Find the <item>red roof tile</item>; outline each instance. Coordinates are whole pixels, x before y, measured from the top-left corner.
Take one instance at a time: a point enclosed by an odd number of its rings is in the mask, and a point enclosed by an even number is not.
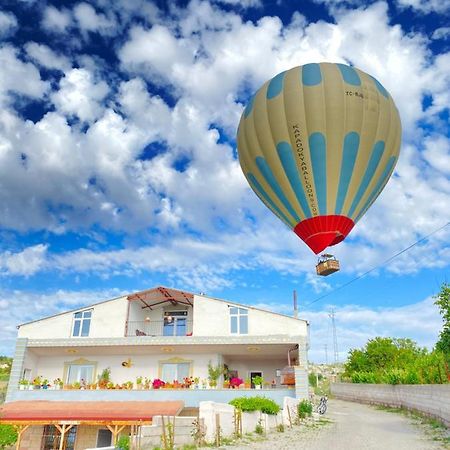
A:
[[[60,401],[19,401],[7,403],[0,406],[0,423],[6,423],[14,421],[26,421],[30,422],[37,421],[42,422],[47,420],[52,422],[57,421],[144,421],[149,421],[153,416],[160,415],[167,415],[172,416],[176,415],[180,412],[184,405],[183,401],[166,401],[162,402],[154,401],[126,401],[122,402],[112,401],[97,402],[89,401],[76,401],[72,402]]]

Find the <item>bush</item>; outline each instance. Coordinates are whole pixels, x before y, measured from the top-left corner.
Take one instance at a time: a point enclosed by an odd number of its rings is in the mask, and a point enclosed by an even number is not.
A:
[[[4,449],[5,447],[10,446],[16,443],[18,437],[17,432],[13,426],[9,425],[0,424],[0,449]]]
[[[312,411],[313,407],[312,408],[312,403],[307,400],[302,400],[298,405],[297,410],[299,418],[303,419],[304,418],[312,415]]]
[[[130,440],[129,436],[121,435],[117,443],[117,447],[122,450],[129,450],[130,446]]]
[[[276,415],[281,410],[277,403],[270,399],[264,397],[256,396],[254,397],[239,397],[232,400],[228,403],[244,412],[260,411],[267,414],[272,415]]]

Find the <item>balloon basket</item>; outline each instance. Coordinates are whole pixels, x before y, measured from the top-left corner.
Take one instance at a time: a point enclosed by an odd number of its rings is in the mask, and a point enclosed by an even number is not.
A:
[[[340,270],[339,261],[332,255],[324,254],[319,257],[318,263],[316,266],[316,271],[317,275],[322,276],[327,276]]]

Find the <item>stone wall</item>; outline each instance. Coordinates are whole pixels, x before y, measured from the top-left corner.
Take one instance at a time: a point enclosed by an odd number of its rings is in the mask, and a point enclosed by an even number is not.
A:
[[[448,426],[450,426],[450,384],[438,385],[389,385],[367,384],[341,383],[333,383],[331,386],[331,392],[334,397],[345,400],[356,401],[364,403],[385,405],[395,407],[401,407],[421,412],[429,416],[434,417],[440,420]]]

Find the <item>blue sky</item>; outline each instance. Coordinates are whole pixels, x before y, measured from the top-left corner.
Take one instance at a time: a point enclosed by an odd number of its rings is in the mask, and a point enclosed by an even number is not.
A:
[[[311,361],[325,361],[324,345],[332,346],[328,312],[334,306],[341,361],[349,348],[363,345],[368,338],[378,335],[410,337],[431,348],[442,325],[432,297],[450,277],[450,225],[378,270],[346,287],[340,287],[450,221],[450,141],[449,137],[450,57],[449,0],[403,0],[372,2],[328,0],[302,1],[219,0],[179,2],[132,0],[53,1],[5,0],[0,9],[0,353],[13,354],[16,324],[129,292],[165,285],[291,313],[293,289],[297,290],[301,316],[311,321]],[[401,156],[393,176],[381,196],[344,242],[333,251],[341,260],[342,272],[322,280],[314,272],[315,255],[262,205],[245,182],[236,158],[235,134],[241,112],[252,93],[277,73],[298,65],[323,61],[350,63],[378,78],[397,102],[403,125]]]

